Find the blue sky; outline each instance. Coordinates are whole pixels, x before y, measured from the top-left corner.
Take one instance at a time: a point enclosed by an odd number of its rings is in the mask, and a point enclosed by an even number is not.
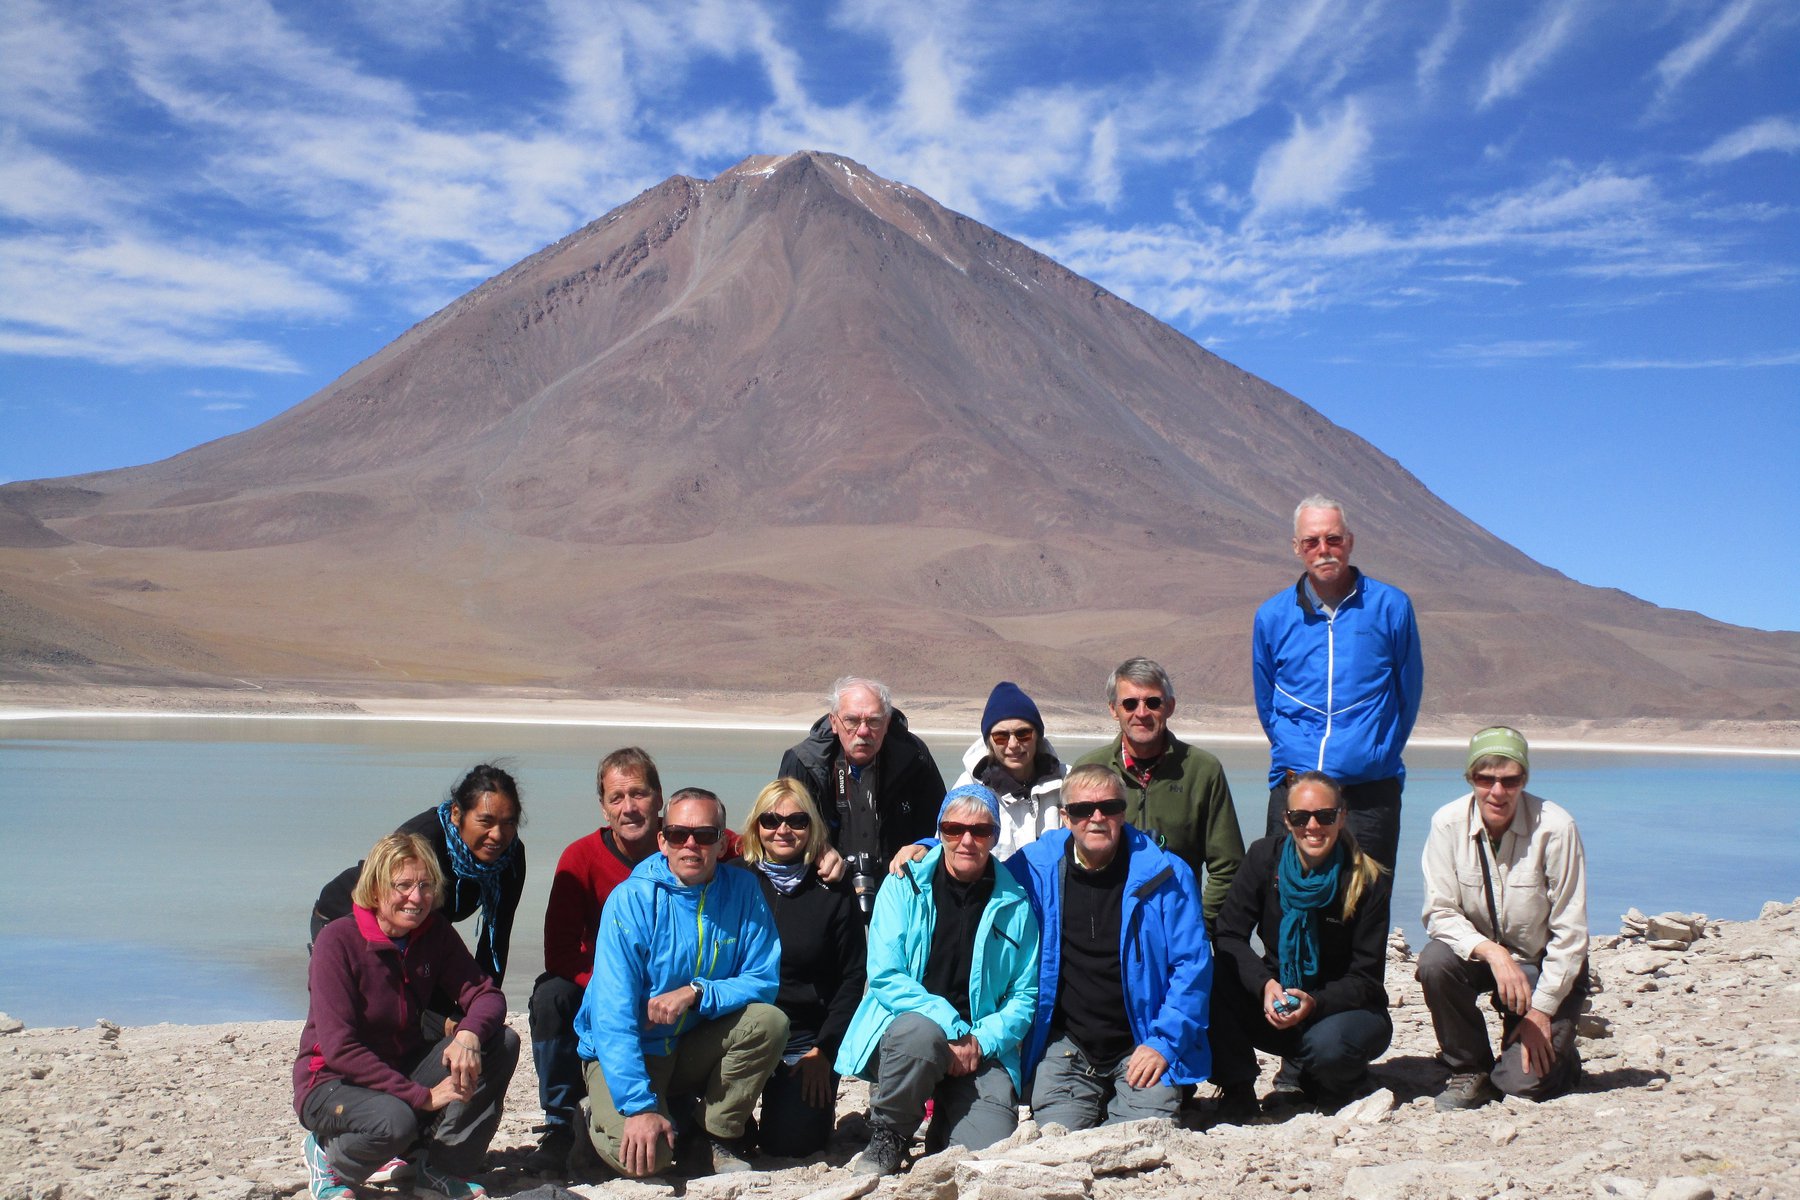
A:
[[[1570,576],[1746,625],[1800,629],[1800,555],[1785,520],[1800,504],[1800,12],[1790,0],[1489,3],[1395,0],[1066,4],[1054,0],[827,4],[434,0],[126,2],[0,0],[0,480],[44,477],[148,461],[256,424],[300,400],[477,282],[677,171],[709,177],[749,153],[836,150],[1046,251],[1373,441],[1474,520]]]

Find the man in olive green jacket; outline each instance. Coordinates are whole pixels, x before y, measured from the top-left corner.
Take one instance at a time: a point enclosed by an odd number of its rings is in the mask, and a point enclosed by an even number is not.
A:
[[[1228,783],[1218,758],[1177,738],[1166,727],[1176,702],[1167,672],[1151,659],[1136,657],[1119,664],[1108,681],[1108,707],[1120,725],[1121,737],[1078,760],[1112,767],[1128,782],[1127,822],[1148,834],[1191,867],[1197,879],[1204,877],[1202,909],[1210,929],[1244,854],[1244,844]]]

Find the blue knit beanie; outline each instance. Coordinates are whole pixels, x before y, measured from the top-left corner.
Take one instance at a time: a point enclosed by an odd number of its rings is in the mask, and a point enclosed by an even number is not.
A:
[[[1043,721],[1036,705],[1017,685],[1009,681],[1002,681],[992,689],[981,719],[980,729],[984,741],[988,736],[993,726],[1003,720],[1014,719],[1023,720],[1030,724],[1041,738],[1044,731]]]
[[[959,802],[974,801],[981,803],[989,810],[995,823],[999,824],[1000,818],[999,800],[995,792],[981,784],[969,783],[952,789],[946,794],[938,816],[940,825],[951,807]]]

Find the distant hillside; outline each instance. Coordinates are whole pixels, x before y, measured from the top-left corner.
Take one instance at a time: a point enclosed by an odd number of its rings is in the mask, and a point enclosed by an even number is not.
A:
[[[1287,547],[1293,502],[1318,488],[1349,504],[1359,565],[1413,594],[1427,639],[1428,710],[1571,715],[1778,718],[1800,717],[1800,636],[1746,630],[1577,584],[1529,559],[1447,506],[1380,450],[1041,254],[836,155],[749,159],[709,182],[676,176],[475,289],[293,409],[253,429],[145,467],[0,487],[0,681],[204,673],[257,678],[808,691],[846,667],[882,674],[913,695],[976,695],[1004,676],[1046,696],[1090,696],[1115,660],[1142,651],[1169,663],[1186,698],[1248,704],[1248,622],[1255,604],[1298,574]]]

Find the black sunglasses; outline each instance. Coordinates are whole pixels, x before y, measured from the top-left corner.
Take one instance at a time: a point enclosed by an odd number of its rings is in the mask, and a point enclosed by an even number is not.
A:
[[[692,826],[664,825],[660,834],[670,845],[677,846],[685,845],[690,838],[699,846],[711,846],[720,840],[721,830],[717,826]]]
[[[1119,707],[1128,713],[1134,713],[1141,703],[1148,711],[1159,711],[1165,703],[1165,698],[1161,696],[1150,696],[1142,698],[1128,697],[1117,701]]]
[[[940,839],[945,842],[954,842],[959,840],[966,834],[970,834],[980,840],[988,840],[996,838],[1000,828],[994,823],[965,823],[946,821],[939,824]]]
[[[1320,810],[1289,810],[1284,813],[1285,822],[1291,829],[1299,830],[1305,827],[1310,819],[1317,822],[1322,828],[1328,828],[1337,824],[1342,811],[1336,808]]]
[[[803,810],[791,813],[783,814],[772,812],[764,812],[758,816],[758,826],[765,831],[775,831],[784,824],[796,831],[809,829],[811,822],[811,816]]]
[[[1093,801],[1075,802],[1065,805],[1064,811],[1071,820],[1082,821],[1090,819],[1097,813],[1108,817],[1121,815],[1126,811],[1127,803],[1124,799],[1115,798],[1102,801]]]

